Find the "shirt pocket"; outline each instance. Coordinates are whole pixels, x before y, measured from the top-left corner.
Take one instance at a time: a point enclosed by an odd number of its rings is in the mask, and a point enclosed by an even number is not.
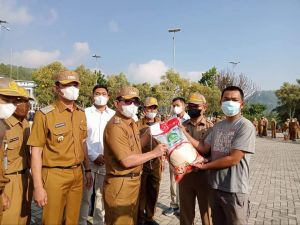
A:
[[[8,162],[9,164],[13,161],[19,157],[20,157],[20,153],[21,143],[19,138],[17,141],[15,141],[8,143],[7,152]]]
[[[69,128],[65,126],[65,127],[54,128],[53,127],[51,131],[50,129],[51,139],[51,144],[55,146],[57,146],[66,143],[71,137],[70,131],[71,132],[70,128]]]

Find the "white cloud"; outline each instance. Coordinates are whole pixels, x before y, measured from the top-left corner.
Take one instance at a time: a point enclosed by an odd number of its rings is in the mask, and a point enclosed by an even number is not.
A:
[[[58,60],[61,54],[59,50],[55,50],[47,52],[48,51],[42,51],[34,49],[29,49],[31,50],[25,50],[21,52],[17,52],[13,53],[12,58],[12,63],[16,65],[20,65],[28,67],[37,67],[48,64],[54,61]],[[8,62],[11,60],[4,60]]]
[[[0,0],[0,11],[1,19],[4,20],[8,21],[9,23],[22,24],[28,24],[33,21],[33,17],[28,11],[27,7],[17,5],[16,1],[14,0]]]
[[[192,72],[188,72],[183,75],[183,77],[190,80],[191,81],[197,81],[201,79],[202,75],[203,72],[199,71],[190,71]]]
[[[109,22],[109,30],[112,32],[118,32],[119,30],[119,26],[117,22],[112,20],[112,21]]]
[[[87,42],[75,42],[73,46],[73,51],[69,57],[63,60],[63,63],[67,66],[76,66],[83,63],[88,58],[90,54],[90,50],[89,45]]]
[[[144,64],[139,64],[131,63],[128,68],[128,74],[127,72],[130,81],[138,83],[142,83],[147,82],[152,84],[156,84],[160,82],[160,77],[166,73],[169,68],[165,65],[163,61],[157,60],[152,60]]]

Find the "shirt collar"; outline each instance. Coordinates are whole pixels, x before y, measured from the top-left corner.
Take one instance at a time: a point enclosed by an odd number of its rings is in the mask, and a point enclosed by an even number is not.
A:
[[[196,121],[195,124],[191,119],[187,122],[195,126],[197,126],[201,125],[206,126],[207,124],[207,119],[203,116],[200,121]]]
[[[95,112],[100,113],[100,111],[98,111],[94,104],[90,107],[92,107],[92,111]],[[109,112],[108,109],[109,109],[107,105],[106,104],[105,110],[102,112],[108,113]]]
[[[58,100],[57,101],[56,99],[55,104],[57,107],[60,113],[61,112],[62,112],[66,110],[70,111],[66,105],[65,104],[64,105],[62,101]],[[77,110],[78,109],[76,104],[74,102],[74,110]]]
[[[21,122],[17,119],[17,118],[12,115],[13,116],[11,116],[4,121],[11,127],[15,126],[17,124]]]

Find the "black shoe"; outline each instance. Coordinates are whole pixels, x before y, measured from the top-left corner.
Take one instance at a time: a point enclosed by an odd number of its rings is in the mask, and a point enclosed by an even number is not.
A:
[[[147,221],[143,224],[146,225],[160,225],[154,220],[150,220],[152,221]]]
[[[176,214],[178,211],[179,213],[179,207],[175,208],[170,207],[170,208],[167,209],[162,212],[163,215],[170,216]]]

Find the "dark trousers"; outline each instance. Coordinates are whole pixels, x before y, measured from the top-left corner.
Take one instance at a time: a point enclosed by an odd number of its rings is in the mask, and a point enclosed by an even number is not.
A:
[[[179,184],[179,188],[180,210],[180,225],[190,225],[194,224],[196,199],[197,199],[201,216],[202,224],[205,225],[211,225],[212,223],[211,216],[211,212],[209,204],[209,189],[207,177],[207,171],[198,171],[196,172],[192,172],[185,175],[182,179]]]
[[[144,164],[142,176],[141,180],[141,184],[139,200],[139,208],[138,221],[141,222],[149,221],[153,220],[154,215],[157,201],[159,193],[160,184],[161,176],[161,166],[160,161],[159,159],[155,159],[150,162],[152,163],[148,162]]]

